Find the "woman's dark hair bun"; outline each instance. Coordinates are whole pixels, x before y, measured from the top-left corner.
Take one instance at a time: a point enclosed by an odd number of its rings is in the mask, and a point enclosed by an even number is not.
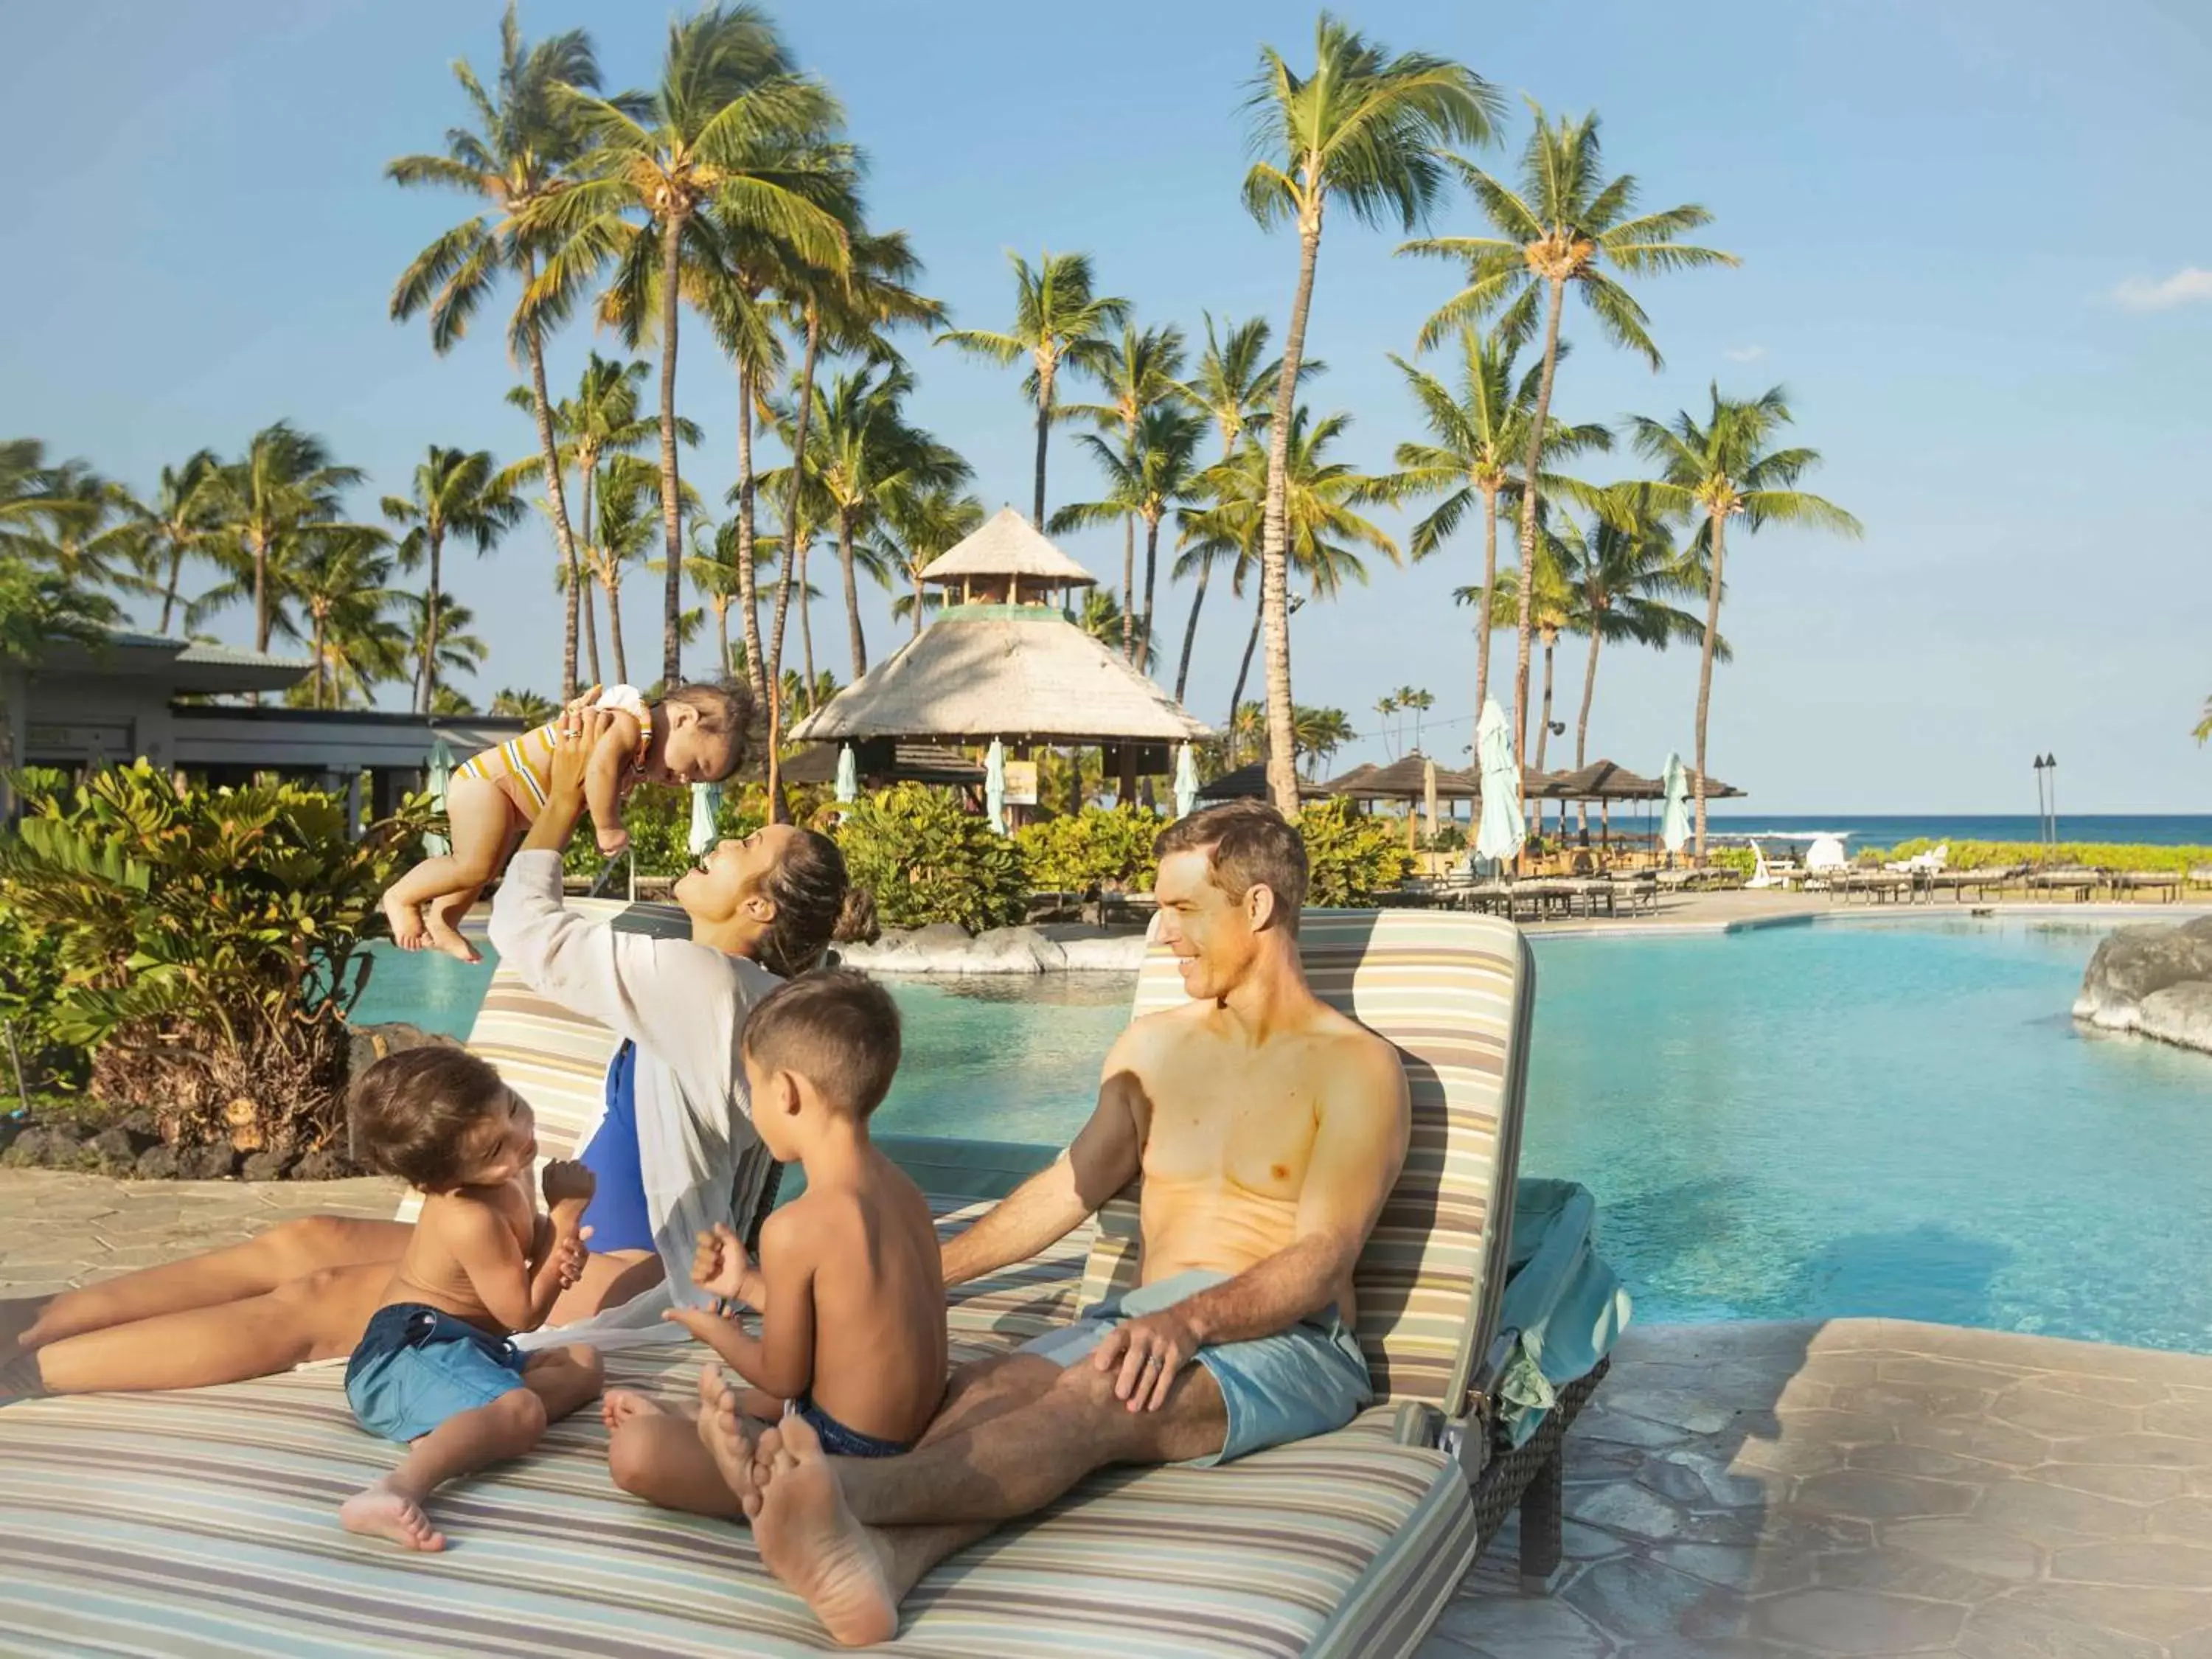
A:
[[[855,885],[848,888],[832,935],[833,940],[839,943],[873,942],[879,937],[880,930],[875,903],[872,891],[865,887]]]

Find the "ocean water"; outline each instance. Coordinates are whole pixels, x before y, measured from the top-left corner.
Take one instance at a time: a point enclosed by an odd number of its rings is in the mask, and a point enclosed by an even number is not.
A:
[[[1714,811],[1709,815],[1709,829],[1721,834],[1850,831],[1854,848],[1889,848],[1911,840],[2035,842],[2040,836],[2035,815],[1765,816]],[[2057,819],[2058,839],[2063,842],[2172,846],[2212,846],[2212,814],[2121,815],[2062,815]]]
[[[1888,1316],[2212,1353],[2212,1060],[2139,1040],[2084,1035],[2066,1014],[2101,929],[2091,924],[1962,919],[1824,924],[1723,936],[1538,939],[1539,991],[1522,1170],[1583,1182],[1600,1199],[1600,1246],[1629,1285],[1643,1320],[1686,1321]],[[1073,975],[1022,981],[891,981],[906,1018],[906,1063],[878,1121],[887,1131],[1065,1144],[1090,1110],[1104,1051],[1127,1018],[1127,977]],[[375,1013],[455,1030],[486,972],[420,957],[372,983]]]

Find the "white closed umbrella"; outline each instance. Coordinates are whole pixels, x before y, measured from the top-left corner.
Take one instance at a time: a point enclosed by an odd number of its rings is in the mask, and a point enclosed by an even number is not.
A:
[[[687,842],[689,852],[696,857],[703,854],[720,840],[719,816],[723,797],[721,787],[716,784],[701,783],[691,785],[691,815]]]
[[[1475,849],[1479,857],[1503,863],[1516,859],[1525,840],[1519,769],[1513,757],[1511,736],[1504,717],[1495,698],[1487,698],[1477,725],[1476,744],[1480,784],[1480,814]]]
[[[835,781],[835,799],[840,803],[849,803],[857,800],[859,793],[856,757],[851,744],[841,746]]]
[[[1438,832],[1438,782],[1436,765],[1432,759],[1425,761],[1423,794],[1425,836],[1432,844]]]
[[[1180,746],[1173,785],[1176,815],[1178,818],[1188,816],[1194,809],[1200,786],[1193,746],[1188,741]]]
[[[1661,843],[1670,855],[1678,854],[1690,837],[1689,792],[1686,775],[1678,752],[1669,751],[1663,774],[1663,803],[1661,826]]]
[[[1006,833],[1005,757],[1002,741],[994,738],[990,745],[987,755],[986,792],[987,815],[994,830],[1001,834]]]
[[[447,811],[447,796],[453,764],[452,752],[442,737],[434,739],[428,766],[427,789],[436,811],[443,815]],[[451,842],[446,836],[427,833],[423,838],[424,850],[432,856],[443,856],[451,852]]]

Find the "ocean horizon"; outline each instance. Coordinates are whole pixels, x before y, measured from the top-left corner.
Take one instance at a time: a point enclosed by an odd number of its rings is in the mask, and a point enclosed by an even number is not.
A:
[[[1885,848],[1911,841],[2035,842],[2039,836],[2036,815],[1912,814],[1757,815],[1714,812],[1708,817],[1711,833],[1723,835],[1830,831],[1847,835],[1855,848]],[[2212,814],[2059,814],[2057,837],[2062,842],[2212,846]]]

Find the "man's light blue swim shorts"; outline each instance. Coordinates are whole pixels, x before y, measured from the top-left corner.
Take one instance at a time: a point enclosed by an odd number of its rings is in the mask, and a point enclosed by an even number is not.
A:
[[[1372,1401],[1372,1385],[1362,1351],[1333,1307],[1279,1334],[1260,1339],[1201,1347],[1194,1357],[1218,1384],[1227,1408],[1227,1431],[1222,1451],[1192,1462],[1206,1468],[1261,1449],[1341,1428]],[[1089,1356],[1116,1325],[1172,1305],[1230,1278],[1231,1274],[1192,1269],[1085,1309],[1070,1325],[1026,1343],[1019,1352],[1038,1355],[1066,1369]]]

